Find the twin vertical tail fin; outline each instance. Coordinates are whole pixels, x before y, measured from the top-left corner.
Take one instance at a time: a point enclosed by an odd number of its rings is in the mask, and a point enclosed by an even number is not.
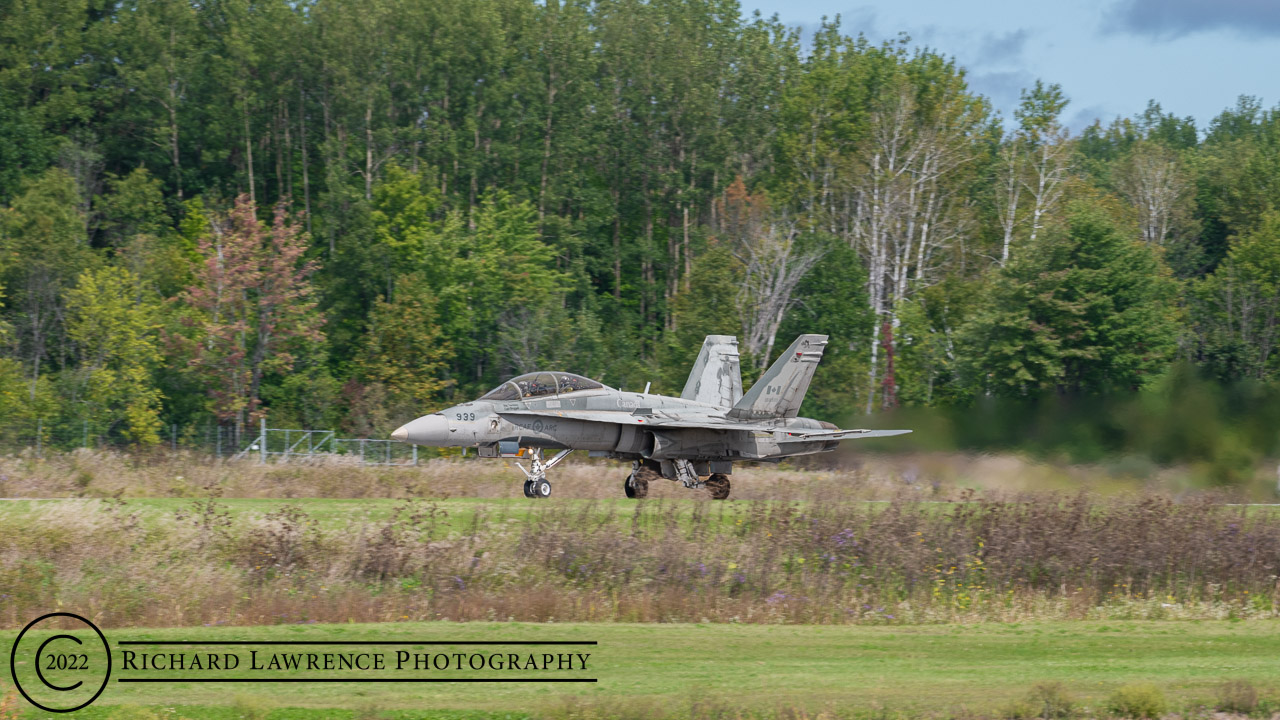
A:
[[[796,417],[828,340],[828,335],[807,334],[799,336],[783,354],[779,356],[770,368],[730,410],[728,417],[741,420],[752,420]]]
[[[694,364],[682,393],[681,398],[726,408],[732,408],[743,395],[737,337],[725,335],[708,335]]]

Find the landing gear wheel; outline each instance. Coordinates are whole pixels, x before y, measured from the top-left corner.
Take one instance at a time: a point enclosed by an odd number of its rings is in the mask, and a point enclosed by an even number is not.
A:
[[[648,480],[638,472],[630,476],[624,480],[624,491],[628,499],[642,499],[647,496],[648,488]]]
[[[542,498],[550,497],[552,489],[550,483],[545,480],[534,482],[534,487],[535,497]]]
[[[539,497],[535,494],[534,487],[534,481],[526,480],[523,485],[523,490],[525,497],[530,498],[535,498]]]
[[[660,465],[653,461],[645,461],[634,462],[632,474],[624,482],[624,490],[628,498],[640,499],[647,497],[650,481],[655,481],[661,478]]]
[[[729,478],[726,474],[718,473],[714,473],[708,477],[704,484],[710,495],[711,499],[716,500],[722,500],[727,499],[730,493],[730,482]]]

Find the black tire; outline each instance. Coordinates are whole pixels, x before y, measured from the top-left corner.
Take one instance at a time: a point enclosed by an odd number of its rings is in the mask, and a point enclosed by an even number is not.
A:
[[[544,480],[535,483],[535,492],[537,497],[542,498],[548,498],[551,494],[552,488],[549,482]]]
[[[726,474],[718,473],[714,473],[705,481],[704,485],[713,500],[723,500],[728,498],[731,490],[731,484],[729,478]]]
[[[636,497],[635,489],[632,485],[632,481],[630,476],[624,479],[624,490],[625,496],[629,499],[635,499]]]
[[[529,480],[525,480],[523,486],[523,491],[526,498],[535,498],[538,496],[534,493],[533,482]]]
[[[659,470],[655,469],[658,464],[651,461],[643,461],[635,471],[627,488],[629,497],[640,499],[647,497],[650,481],[656,481],[662,477]]]

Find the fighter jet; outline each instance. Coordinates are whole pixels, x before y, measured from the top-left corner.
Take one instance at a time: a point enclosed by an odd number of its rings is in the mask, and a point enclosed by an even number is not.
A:
[[[707,335],[680,397],[624,391],[611,388],[589,378],[566,372],[536,372],[513,377],[479,398],[409,422],[391,433],[392,440],[423,446],[477,448],[480,457],[513,458],[525,476],[524,493],[529,498],[548,498],[553,490],[546,473],[574,450],[587,450],[590,456],[632,461],[631,471],[623,483],[627,498],[645,498],[650,484],[664,477],[723,500],[730,495],[730,475],[735,462],[777,462],[785,458],[834,451],[840,440],[898,435],[910,430],[843,430],[830,423],[796,416],[828,340],[826,335],[808,334],[799,336],[750,389],[743,395],[737,338],[723,335]],[[543,451],[557,451],[545,461]]]

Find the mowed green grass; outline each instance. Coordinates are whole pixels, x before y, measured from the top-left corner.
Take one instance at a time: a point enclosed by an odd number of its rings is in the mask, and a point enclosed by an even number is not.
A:
[[[327,709],[355,710],[367,706],[405,711],[400,717],[435,717],[438,710],[452,717],[518,717],[563,706],[568,698],[609,707],[639,704],[669,708],[707,695],[731,706],[756,709],[784,707],[880,707],[912,712],[991,709],[1025,696],[1034,681],[1060,680],[1080,702],[1097,705],[1120,684],[1153,682],[1175,701],[1212,700],[1216,686],[1227,679],[1247,679],[1262,688],[1275,688],[1280,679],[1280,622],[1185,622],[1075,622],[957,626],[847,626],[635,624],[422,623],[104,630],[112,645],[121,640],[420,640],[424,641],[503,640],[595,640],[599,645],[586,648],[534,648],[532,652],[591,651],[587,672],[523,673],[540,677],[595,677],[597,684],[530,683],[490,684],[440,683],[188,684],[113,683],[86,716],[98,716],[121,704],[175,707],[188,717],[221,717],[237,699],[273,707],[272,718],[347,716]],[[284,646],[269,649],[285,651],[365,649],[361,648]],[[188,650],[248,653],[247,648],[200,646]],[[440,647],[405,648],[412,651],[457,652],[476,648]],[[159,677],[165,674],[119,670],[115,677]],[[6,655],[16,633],[0,633]],[[529,652],[529,648],[499,647],[494,651]]]
[[[382,498],[346,499],[314,498],[284,499],[273,498],[217,498],[214,502],[226,508],[233,518],[253,514],[264,515],[287,506],[297,506],[324,527],[339,527],[349,522],[379,522],[388,519],[397,508],[405,504],[405,500]],[[421,500],[420,505],[430,504],[447,513],[447,525],[452,528],[467,528],[474,520],[478,511],[486,515],[486,520],[523,519],[536,507],[536,501],[523,498],[453,498],[442,500]],[[139,512],[143,521],[155,518],[172,518],[177,511],[191,511],[193,498],[126,498],[126,511]],[[0,522],[62,503],[98,504],[99,500],[61,499],[35,500],[16,499],[0,503]],[[560,499],[551,502],[577,507],[591,503],[603,515],[616,507],[617,512],[629,512],[634,506],[634,501],[599,501]],[[623,502],[633,502],[630,507],[623,506]]]
[[[454,533],[470,533],[477,522],[486,526],[514,521],[521,522],[546,510],[583,514],[584,519],[595,522],[629,523],[637,509],[636,501],[623,498],[600,500],[560,498],[533,500],[526,498],[450,498],[416,500],[419,509],[431,506],[444,513],[440,526]],[[287,506],[299,507],[323,528],[339,528],[351,523],[378,523],[388,520],[398,508],[405,506],[406,500],[382,498],[345,499],[317,498],[282,499],[276,498],[216,498],[215,503],[228,511],[233,520],[265,515]],[[173,519],[179,511],[191,512],[194,502],[193,498],[125,498],[124,511],[138,513],[143,523]],[[0,502],[0,531],[9,522],[18,521],[34,512],[64,504],[83,504],[89,507],[104,506],[107,500],[65,499],[17,499]],[[709,517],[725,525],[731,524],[742,508],[742,503],[730,501],[706,505]],[[681,518],[687,518],[700,501],[666,499],[652,502],[660,503],[664,513],[670,512]],[[658,522],[660,518],[648,514],[645,523]]]
[[[555,498],[548,500],[532,500],[525,498],[450,498],[418,501],[420,505],[431,505],[445,513],[443,526],[454,532],[469,532],[479,517],[482,523],[502,523],[510,520],[521,521],[546,509],[584,513],[595,522],[611,518],[616,522],[629,522],[637,509],[636,501],[623,498],[598,500]],[[233,519],[269,513],[290,505],[299,507],[322,527],[335,528],[354,522],[382,522],[391,517],[396,508],[404,506],[405,500],[382,498],[345,499],[317,498],[282,499],[276,498],[219,498],[214,501],[227,509]],[[173,518],[178,511],[190,511],[193,505],[192,498],[126,498],[126,511],[139,513],[143,521]],[[35,511],[63,503],[101,504],[100,499],[16,499],[0,502],[0,527],[8,520],[16,520]],[[742,512],[745,501],[729,501],[705,504],[708,516],[727,526]],[[702,501],[665,499],[656,501],[679,518],[688,517]],[[1253,505],[1248,508],[1249,513],[1280,513],[1280,505]],[[954,503],[936,502],[928,505],[941,513],[954,507]],[[851,501],[867,503],[873,507],[887,507],[884,501]]]

